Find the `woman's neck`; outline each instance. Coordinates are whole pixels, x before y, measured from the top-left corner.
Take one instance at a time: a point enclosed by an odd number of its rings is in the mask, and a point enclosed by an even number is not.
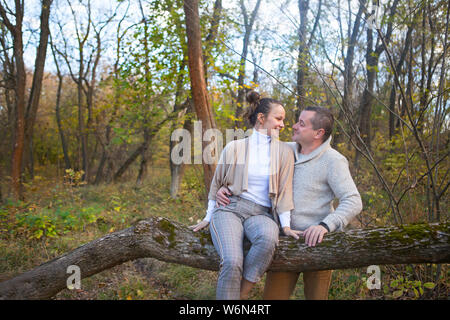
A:
[[[270,136],[270,130],[265,128],[263,128],[259,126],[255,126],[254,129],[257,133],[267,136],[271,137]]]

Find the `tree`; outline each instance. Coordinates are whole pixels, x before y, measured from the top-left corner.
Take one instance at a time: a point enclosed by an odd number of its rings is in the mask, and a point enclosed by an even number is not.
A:
[[[40,36],[39,45],[37,50],[31,90],[27,103],[26,96],[26,74],[23,53],[24,55],[23,30],[24,8],[24,3],[18,0],[15,0],[15,10],[13,12],[5,2],[0,3],[0,20],[1,24],[5,25],[12,39],[13,54],[12,57],[7,57],[9,50],[4,50],[5,57],[4,62],[10,65],[5,69],[14,73],[7,75],[8,83],[13,84],[12,87],[15,93],[13,105],[15,110],[14,141],[12,156],[11,175],[11,187],[15,200],[22,198],[22,168],[24,152],[27,142],[31,144],[32,138],[33,128],[39,103],[44,68],[47,49],[49,30],[49,17],[52,0],[41,0]],[[15,18],[15,21],[11,21],[11,17]]]
[[[54,59],[54,63],[56,68],[58,81],[58,86],[56,96],[55,109],[55,113],[58,129],[60,136],[63,153],[65,164],[65,169],[69,169],[72,168],[71,162],[68,153],[68,148],[66,139],[62,125],[61,120],[60,110],[61,106],[61,96],[63,85],[63,76],[59,67],[60,63],[57,58],[55,48],[52,39],[50,45],[51,45],[52,53]]]
[[[30,174],[32,178],[34,175],[33,148],[33,130],[37,112],[39,106],[39,102],[46,58],[49,34],[50,34],[49,25],[50,8],[53,0],[41,1],[42,5],[42,10],[40,20],[40,38],[35,61],[34,70],[31,89],[25,117],[26,122],[25,135],[25,147],[28,148]]]
[[[308,48],[310,48],[315,35],[320,18],[322,9],[322,0],[319,0],[317,12],[314,24],[308,39],[307,34],[309,4],[309,0],[298,0],[298,6],[300,17],[300,25],[298,29],[298,38],[299,44],[298,48],[297,71],[297,76],[296,93],[297,97],[296,104],[295,119],[298,119],[302,109],[305,107],[305,79],[308,72],[307,68],[308,56]]]
[[[202,122],[202,137],[206,130],[216,128],[215,120],[212,111],[206,87],[205,75],[201,42],[201,37],[198,7],[198,0],[184,0],[184,10],[186,18],[186,27],[188,54],[188,60],[189,72],[191,83],[191,91],[194,105],[198,119]],[[207,163],[206,161],[202,161],[204,172],[204,181],[207,192],[209,192],[210,184],[214,174],[216,165]],[[217,152],[218,152],[217,142],[214,139],[212,148],[210,148],[212,157],[218,158]],[[202,141],[202,153],[208,145],[206,141]]]
[[[373,26],[368,24],[367,29],[366,63],[366,73],[367,81],[362,96],[359,110],[360,114],[359,129],[361,133],[361,136],[364,142],[370,150],[372,137],[371,131],[372,129],[371,121],[373,100],[374,100],[374,89],[378,68],[378,63],[381,55],[385,49],[385,47],[382,43],[380,36],[377,37],[376,43],[374,43],[374,31]],[[394,0],[389,11],[389,17],[386,17],[388,21],[384,38],[386,45],[388,45],[392,36],[393,22],[399,2],[399,0]],[[376,10],[378,9],[373,8],[371,13],[366,13],[366,20],[368,20],[370,16],[376,15]],[[358,162],[358,153],[355,159],[356,165]]]
[[[214,4],[213,12],[208,33],[204,42],[203,60],[206,86],[208,82],[208,70],[210,66],[214,61],[211,53],[214,47],[217,46],[217,41],[219,26],[222,16],[222,0],[216,0]],[[184,69],[187,63],[187,52],[185,52],[185,56],[182,64],[180,67],[177,83],[177,88],[175,96],[175,103],[174,110],[178,111],[180,115],[184,118],[183,129],[192,134],[193,132],[193,127],[191,119],[192,113],[191,99],[187,98],[181,103],[180,97],[184,95],[183,84],[184,86]],[[170,192],[172,198],[176,198],[178,193],[180,184],[183,177],[185,167],[185,163],[176,164],[170,160],[171,180]],[[175,143],[171,139],[170,144],[170,151],[169,155],[171,156]],[[183,30],[183,39],[185,38],[185,30],[180,24],[179,28]],[[172,125],[172,129],[176,128],[178,124],[178,121]],[[183,41],[182,46],[184,48],[186,47],[186,43]]]
[[[348,115],[354,114],[353,101],[354,97],[355,77],[354,63],[355,57],[355,52],[360,31],[362,15],[367,1],[361,0],[353,24],[352,23],[352,16],[349,12],[347,26],[347,34],[345,38],[341,12],[341,2],[338,1],[337,19],[339,24],[339,32],[341,47],[340,49],[341,53],[341,58],[344,63],[343,68],[336,64],[329,56],[325,47],[326,42],[322,35],[322,41],[326,58],[333,66],[339,70],[342,75],[343,81],[342,110],[339,111],[337,119],[340,121],[344,119],[344,110]],[[334,144],[336,145],[342,141],[343,137],[343,133],[338,129],[334,137]],[[347,48],[345,48],[345,43],[348,43]]]
[[[65,23],[58,21],[59,30],[63,43],[63,48],[59,48],[55,45],[55,49],[64,60],[69,71],[70,76],[77,87],[78,129],[78,137],[81,156],[81,170],[84,172],[83,177],[83,181],[89,182],[91,173],[89,153],[89,135],[92,131],[94,100],[98,80],[97,77],[97,70],[103,49],[102,44],[102,33],[116,15],[116,12],[111,13],[105,20],[100,22],[94,21],[92,14],[91,1],[89,0],[83,5],[84,7],[87,21],[80,20],[80,12],[76,11],[70,0],[66,0],[71,13],[76,36],[76,43],[73,49],[71,47],[70,38],[64,32]],[[76,50],[77,59],[73,59],[71,50]],[[115,9],[119,9],[120,4]]]
[[[245,95],[246,91],[244,86],[244,82],[246,75],[246,64],[248,53],[248,49],[250,42],[250,38],[253,28],[258,12],[262,0],[257,0],[254,8],[249,16],[247,9],[244,3],[244,0],[240,0],[239,2],[244,22],[244,28],[243,47],[242,52],[240,58],[239,70],[237,82],[238,87],[238,91],[236,103],[236,113],[235,115],[236,119],[241,119],[243,112],[244,108]],[[239,124],[239,120],[237,120],[236,125],[237,127]]]
[[[141,161],[136,182],[137,187],[141,184],[145,177],[147,166],[152,154],[151,145],[155,136],[160,132],[164,125],[177,119],[179,114],[183,114],[183,104],[179,101],[184,99],[186,57],[185,35],[182,25],[183,13],[180,0],[175,1],[151,1],[145,3],[139,0],[140,17],[139,22],[129,29],[134,32],[127,40],[122,48],[118,48],[117,61],[122,60],[115,73],[115,88],[117,95],[117,99],[124,107],[117,111],[119,115],[110,126],[114,126],[115,136],[128,143],[139,141],[137,146],[115,172],[113,180],[117,181],[140,156]],[[131,133],[142,134],[142,139],[135,139]],[[154,22],[164,16],[164,23],[160,25]],[[160,50],[163,46],[166,50]]]
[[[153,217],[139,222],[134,226],[124,230],[112,233],[84,245],[14,278],[0,283],[0,299],[47,299],[67,287],[68,267],[74,265],[80,268],[81,277],[85,278],[122,263],[144,257],[152,257],[162,261],[181,264],[208,270],[219,270],[219,259],[208,232],[204,231],[195,233],[187,227],[162,217]],[[407,225],[396,227],[361,230],[357,229],[346,232],[338,232],[327,235],[321,244],[311,248],[304,244],[304,241],[286,237],[281,237],[269,270],[298,272],[305,271],[354,268],[372,265],[419,263],[450,263],[450,223],[441,224]],[[247,252],[250,243],[246,243],[245,247]]]
[[[349,18],[346,38],[338,5],[339,36],[341,43],[341,59],[337,62],[329,57],[328,52],[324,50],[325,57],[334,68],[329,77],[317,72],[329,93],[335,99],[329,104],[338,106],[340,111],[337,121],[339,133],[345,134],[356,150],[355,165],[361,154],[370,163],[389,201],[388,215],[393,218],[395,223],[402,223],[405,202],[411,210],[414,201],[418,201],[429,210],[425,214],[441,219],[442,196],[448,190],[447,181],[441,178],[447,176],[448,170],[441,167],[441,162],[448,158],[448,139],[434,145],[436,151],[430,152],[432,144],[437,142],[445,130],[442,116],[445,109],[444,104],[436,107],[446,99],[446,94],[438,94],[440,85],[431,86],[430,98],[425,102],[420,99],[422,70],[428,70],[423,92],[426,92],[428,77],[434,78],[436,84],[440,83],[436,70],[446,70],[443,63],[444,55],[433,58],[433,43],[441,45],[446,50],[445,40],[448,33],[447,4],[437,3],[430,7],[424,3],[420,10],[408,3],[393,1],[387,6],[380,24],[373,24],[370,13],[366,12],[366,39],[370,40],[362,46],[358,34],[365,9],[365,1],[360,1],[357,14],[352,13],[349,6],[349,16],[356,17],[353,24]],[[442,32],[441,37],[433,38],[433,32],[426,40],[414,34],[423,35],[424,31],[418,22],[421,12],[428,12],[427,22],[435,27],[439,25]],[[373,120],[377,127],[375,134],[377,145],[375,150],[371,149],[366,133],[371,133],[370,124]],[[389,141],[389,128],[387,124],[394,122],[394,117],[400,127],[397,134]],[[360,122],[351,108],[353,97],[359,95]],[[366,173],[367,167],[361,167],[364,171],[364,175],[357,175],[358,179],[367,183],[371,179]],[[355,69],[353,65],[357,66],[358,59],[365,61],[365,69]],[[433,66],[422,67],[422,54]],[[426,201],[418,200],[422,191],[427,194]],[[334,69],[338,69],[341,73],[341,77],[335,78]],[[431,128],[435,125],[435,130],[426,130],[425,127]],[[336,86],[332,89],[329,85],[330,81]],[[341,122],[342,118],[347,122],[345,127]],[[331,48],[324,42],[324,49]],[[366,113],[370,105],[370,116]],[[404,63],[406,71],[401,71]],[[386,157],[386,146],[389,147]]]

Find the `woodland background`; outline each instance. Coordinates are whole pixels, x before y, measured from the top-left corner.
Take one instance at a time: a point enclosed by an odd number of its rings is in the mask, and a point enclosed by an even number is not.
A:
[[[148,216],[165,216],[186,224],[193,224],[204,216],[210,167],[195,164],[175,165],[170,161],[171,150],[177,142],[171,140],[171,132],[180,127],[192,132],[194,120],[205,120],[193,98],[188,59],[201,61],[208,100],[205,108],[212,114],[207,126],[221,130],[247,127],[242,120],[246,90],[253,89],[284,102],[286,110],[286,127],[281,134],[282,140],[289,141],[298,113],[307,105],[321,105],[331,109],[337,120],[332,145],[349,159],[352,174],[363,199],[364,211],[352,222],[351,227],[362,228],[424,222],[443,222],[448,220],[449,154],[449,1],[285,0],[222,1],[132,0],[112,1],[102,4],[86,0],[1,1],[0,11],[0,281],[10,278],[106,233],[122,229]],[[83,280],[82,290],[60,292],[56,299],[214,299],[216,273],[141,258]],[[399,265],[382,267],[382,289],[369,291],[366,286],[367,270],[358,269],[334,271],[330,299],[448,299],[450,272],[447,265]],[[198,15],[202,42],[202,55],[195,57],[188,49],[188,14]],[[299,280],[294,298],[303,298],[302,284]],[[253,298],[261,298],[262,283],[254,290]]]

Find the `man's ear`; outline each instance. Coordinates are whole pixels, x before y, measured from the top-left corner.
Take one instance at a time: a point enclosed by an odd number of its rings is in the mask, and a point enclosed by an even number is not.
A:
[[[314,138],[317,139],[323,140],[323,137],[325,133],[325,131],[322,127],[321,129],[318,129]]]

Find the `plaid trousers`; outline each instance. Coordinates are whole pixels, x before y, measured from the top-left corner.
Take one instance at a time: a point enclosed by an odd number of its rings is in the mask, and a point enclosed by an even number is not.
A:
[[[270,208],[259,205],[249,200],[236,196],[231,196],[229,205],[216,208],[213,212],[210,227],[211,236],[215,247],[221,259],[220,268],[216,291],[216,299],[221,300],[240,299],[240,294],[241,280],[242,276],[247,280],[254,283],[258,281],[270,265],[274,254],[275,248],[278,242],[279,228],[277,224],[273,219]],[[246,237],[252,244],[250,249],[245,257],[243,246],[244,237]]]

